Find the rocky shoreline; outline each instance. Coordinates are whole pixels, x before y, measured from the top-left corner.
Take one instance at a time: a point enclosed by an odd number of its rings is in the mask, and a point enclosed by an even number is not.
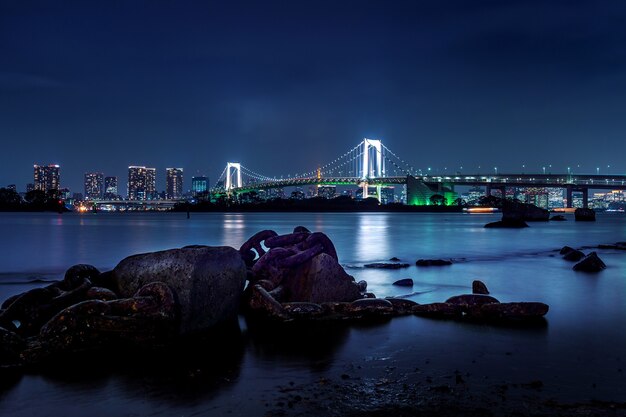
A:
[[[12,373],[18,375],[29,369],[36,372],[59,363],[65,368],[89,366],[113,351],[126,356],[131,350],[139,357],[156,351],[157,364],[170,354],[172,345],[181,345],[176,355],[181,355],[197,343],[198,338],[225,340],[219,353],[208,350],[205,369],[214,367],[228,355],[242,350],[241,335],[224,339],[238,313],[245,312],[249,332],[265,333],[271,327],[277,332],[328,326],[360,326],[388,322],[396,317],[413,315],[489,326],[528,326],[539,327],[547,325],[548,306],[541,303],[499,303],[480,280],[472,282],[472,294],[462,294],[438,303],[420,304],[401,298],[377,298],[367,291],[367,284],[353,279],[337,262],[332,243],[324,236],[297,227],[293,234],[279,235],[266,231],[238,249],[196,246],[128,257],[111,271],[101,272],[91,266],[81,265],[69,268],[63,280],[6,300],[0,312],[2,323],[0,353],[4,366],[0,371],[3,378]],[[398,416],[626,416],[626,404],[618,402],[593,402],[577,403],[556,401],[543,393],[544,382],[540,380],[484,381],[471,368],[442,371],[425,363],[412,368],[390,366],[373,371],[357,361],[343,366],[342,372],[326,373],[312,383],[297,381],[278,381],[272,392],[263,395],[262,416],[370,416],[394,414]],[[595,247],[557,249],[567,263],[569,255],[583,261],[587,249],[624,250],[626,243],[619,242]],[[205,281],[220,282],[220,297],[214,298],[197,288]],[[422,265],[436,268],[448,265],[448,261],[422,259]],[[202,379],[203,367],[188,370],[187,380]],[[229,368],[218,379],[232,379]],[[319,292],[314,283],[321,283],[325,292]],[[246,252],[262,249],[251,258]],[[391,265],[404,264],[396,257]],[[273,251],[280,253],[261,260]],[[515,357],[510,357],[511,366],[515,366]],[[219,265],[212,273],[209,265]],[[338,294],[348,295],[338,302]],[[409,317],[396,320],[418,320]],[[197,300],[192,294],[202,294]]]
[[[129,345],[139,347],[171,343],[179,337],[204,333],[235,318],[240,311],[253,320],[275,323],[322,321],[376,321],[404,315],[415,315],[435,318],[487,322],[512,321],[541,321],[550,308],[543,303],[533,302],[502,303],[489,295],[484,283],[474,283],[474,294],[463,294],[440,302],[421,305],[408,299],[389,297],[381,300],[367,290],[367,282],[354,280],[339,263],[334,245],[326,235],[297,226],[291,234],[280,235],[270,230],[259,231],[237,250],[229,247],[188,246],[183,248],[130,256],[123,260],[111,271],[101,272],[91,265],[76,265],[68,269],[63,280],[8,298],[0,307],[0,366],[36,366],[61,354]],[[449,266],[452,261],[419,259],[417,266]],[[370,264],[370,267],[401,268],[409,265],[396,262],[392,263]]]

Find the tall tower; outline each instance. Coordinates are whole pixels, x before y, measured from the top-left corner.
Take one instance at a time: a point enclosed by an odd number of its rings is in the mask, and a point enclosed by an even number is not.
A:
[[[207,193],[208,188],[208,184],[209,180],[206,176],[196,176],[192,178],[192,183],[191,190],[194,197],[202,196]]]
[[[156,168],[148,168],[144,166],[129,166],[128,171],[128,200],[147,200],[156,198]]]
[[[58,191],[60,187],[60,165],[52,164],[45,166],[34,164],[34,190],[40,190],[46,192],[53,190],[54,191]]]
[[[146,199],[151,200],[158,198],[156,184],[156,168],[145,168],[146,176]]]
[[[104,175],[101,173],[85,173],[84,178],[84,195],[85,199],[90,200],[98,200],[103,198],[103,183]]]
[[[240,163],[227,162],[225,188],[227,192],[230,192],[232,188],[242,188],[241,165]],[[234,183],[232,182],[234,178]]]
[[[364,148],[363,152],[362,169],[361,177],[362,179],[379,177],[384,176],[384,171],[382,149],[382,144],[380,140],[369,139],[365,138],[362,143]]]
[[[363,192],[363,199],[368,198],[369,194],[369,188],[368,179],[380,177],[385,175],[384,161],[383,154],[382,142],[379,140],[364,138],[362,143],[363,151],[361,171],[361,176]],[[381,189],[380,184],[377,187],[377,197],[380,202]]]
[[[166,198],[175,200],[181,198],[183,193],[183,168],[166,168]]]

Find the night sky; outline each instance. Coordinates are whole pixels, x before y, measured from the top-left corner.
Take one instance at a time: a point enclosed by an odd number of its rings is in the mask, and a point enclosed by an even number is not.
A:
[[[271,176],[312,170],[355,146],[364,137],[377,138],[417,168],[466,172],[521,171],[538,171],[550,163],[554,172],[564,172],[569,165],[576,171],[626,173],[626,2],[620,1],[316,1],[52,1],[0,0],[0,135],[1,141],[0,186],[15,183],[21,192],[32,179],[32,164],[60,163],[61,183],[76,192],[82,192],[82,176],[90,170],[120,176],[120,193],[125,193],[128,165],[156,166],[158,190],[165,189],[165,167],[184,167],[186,189],[192,175],[205,174],[215,181],[228,161],[238,161],[250,169]]]

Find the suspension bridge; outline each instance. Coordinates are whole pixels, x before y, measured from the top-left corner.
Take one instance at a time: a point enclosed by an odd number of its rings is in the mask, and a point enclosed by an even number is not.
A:
[[[309,172],[295,174],[286,178],[270,177],[251,170],[240,163],[229,162],[216,182],[228,193],[236,194],[259,190],[297,186],[314,185],[347,185],[358,186],[363,189],[363,199],[371,195],[379,197],[381,186],[405,184],[407,176],[417,171],[394,153],[379,140],[367,138],[354,147],[335,159]],[[388,176],[388,169],[401,172],[401,176]],[[370,192],[371,187],[375,188],[375,193]]]
[[[626,189],[626,175],[616,175],[560,174],[544,173],[538,174],[508,173],[453,175],[431,174],[415,168],[383,144],[381,140],[365,138],[357,145],[333,160],[309,172],[300,173],[284,178],[280,178],[263,175],[248,168],[239,162],[228,162],[218,180],[214,190],[221,190],[230,195],[270,189],[311,185],[338,185],[357,186],[362,189],[363,198],[374,197],[380,200],[381,188],[385,186],[407,185],[407,204],[428,204],[428,198],[434,194],[454,196],[454,186],[485,186],[486,195],[490,195],[493,189],[505,195],[507,187],[561,188],[566,190],[567,206],[572,207],[572,194],[578,192],[582,194],[583,206],[587,206],[589,189],[599,189],[622,190]]]

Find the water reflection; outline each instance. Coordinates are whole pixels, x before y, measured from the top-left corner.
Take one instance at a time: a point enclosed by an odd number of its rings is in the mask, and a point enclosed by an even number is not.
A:
[[[357,259],[362,262],[373,260],[382,260],[390,258],[389,254],[391,250],[389,242],[389,215],[386,213],[360,213],[357,218],[358,220],[356,231],[356,241],[355,254]]]
[[[248,233],[249,222],[246,222],[246,217],[242,214],[223,214],[221,219],[217,219],[222,221],[223,227],[219,244],[223,246],[232,246],[238,248],[252,235]]]

